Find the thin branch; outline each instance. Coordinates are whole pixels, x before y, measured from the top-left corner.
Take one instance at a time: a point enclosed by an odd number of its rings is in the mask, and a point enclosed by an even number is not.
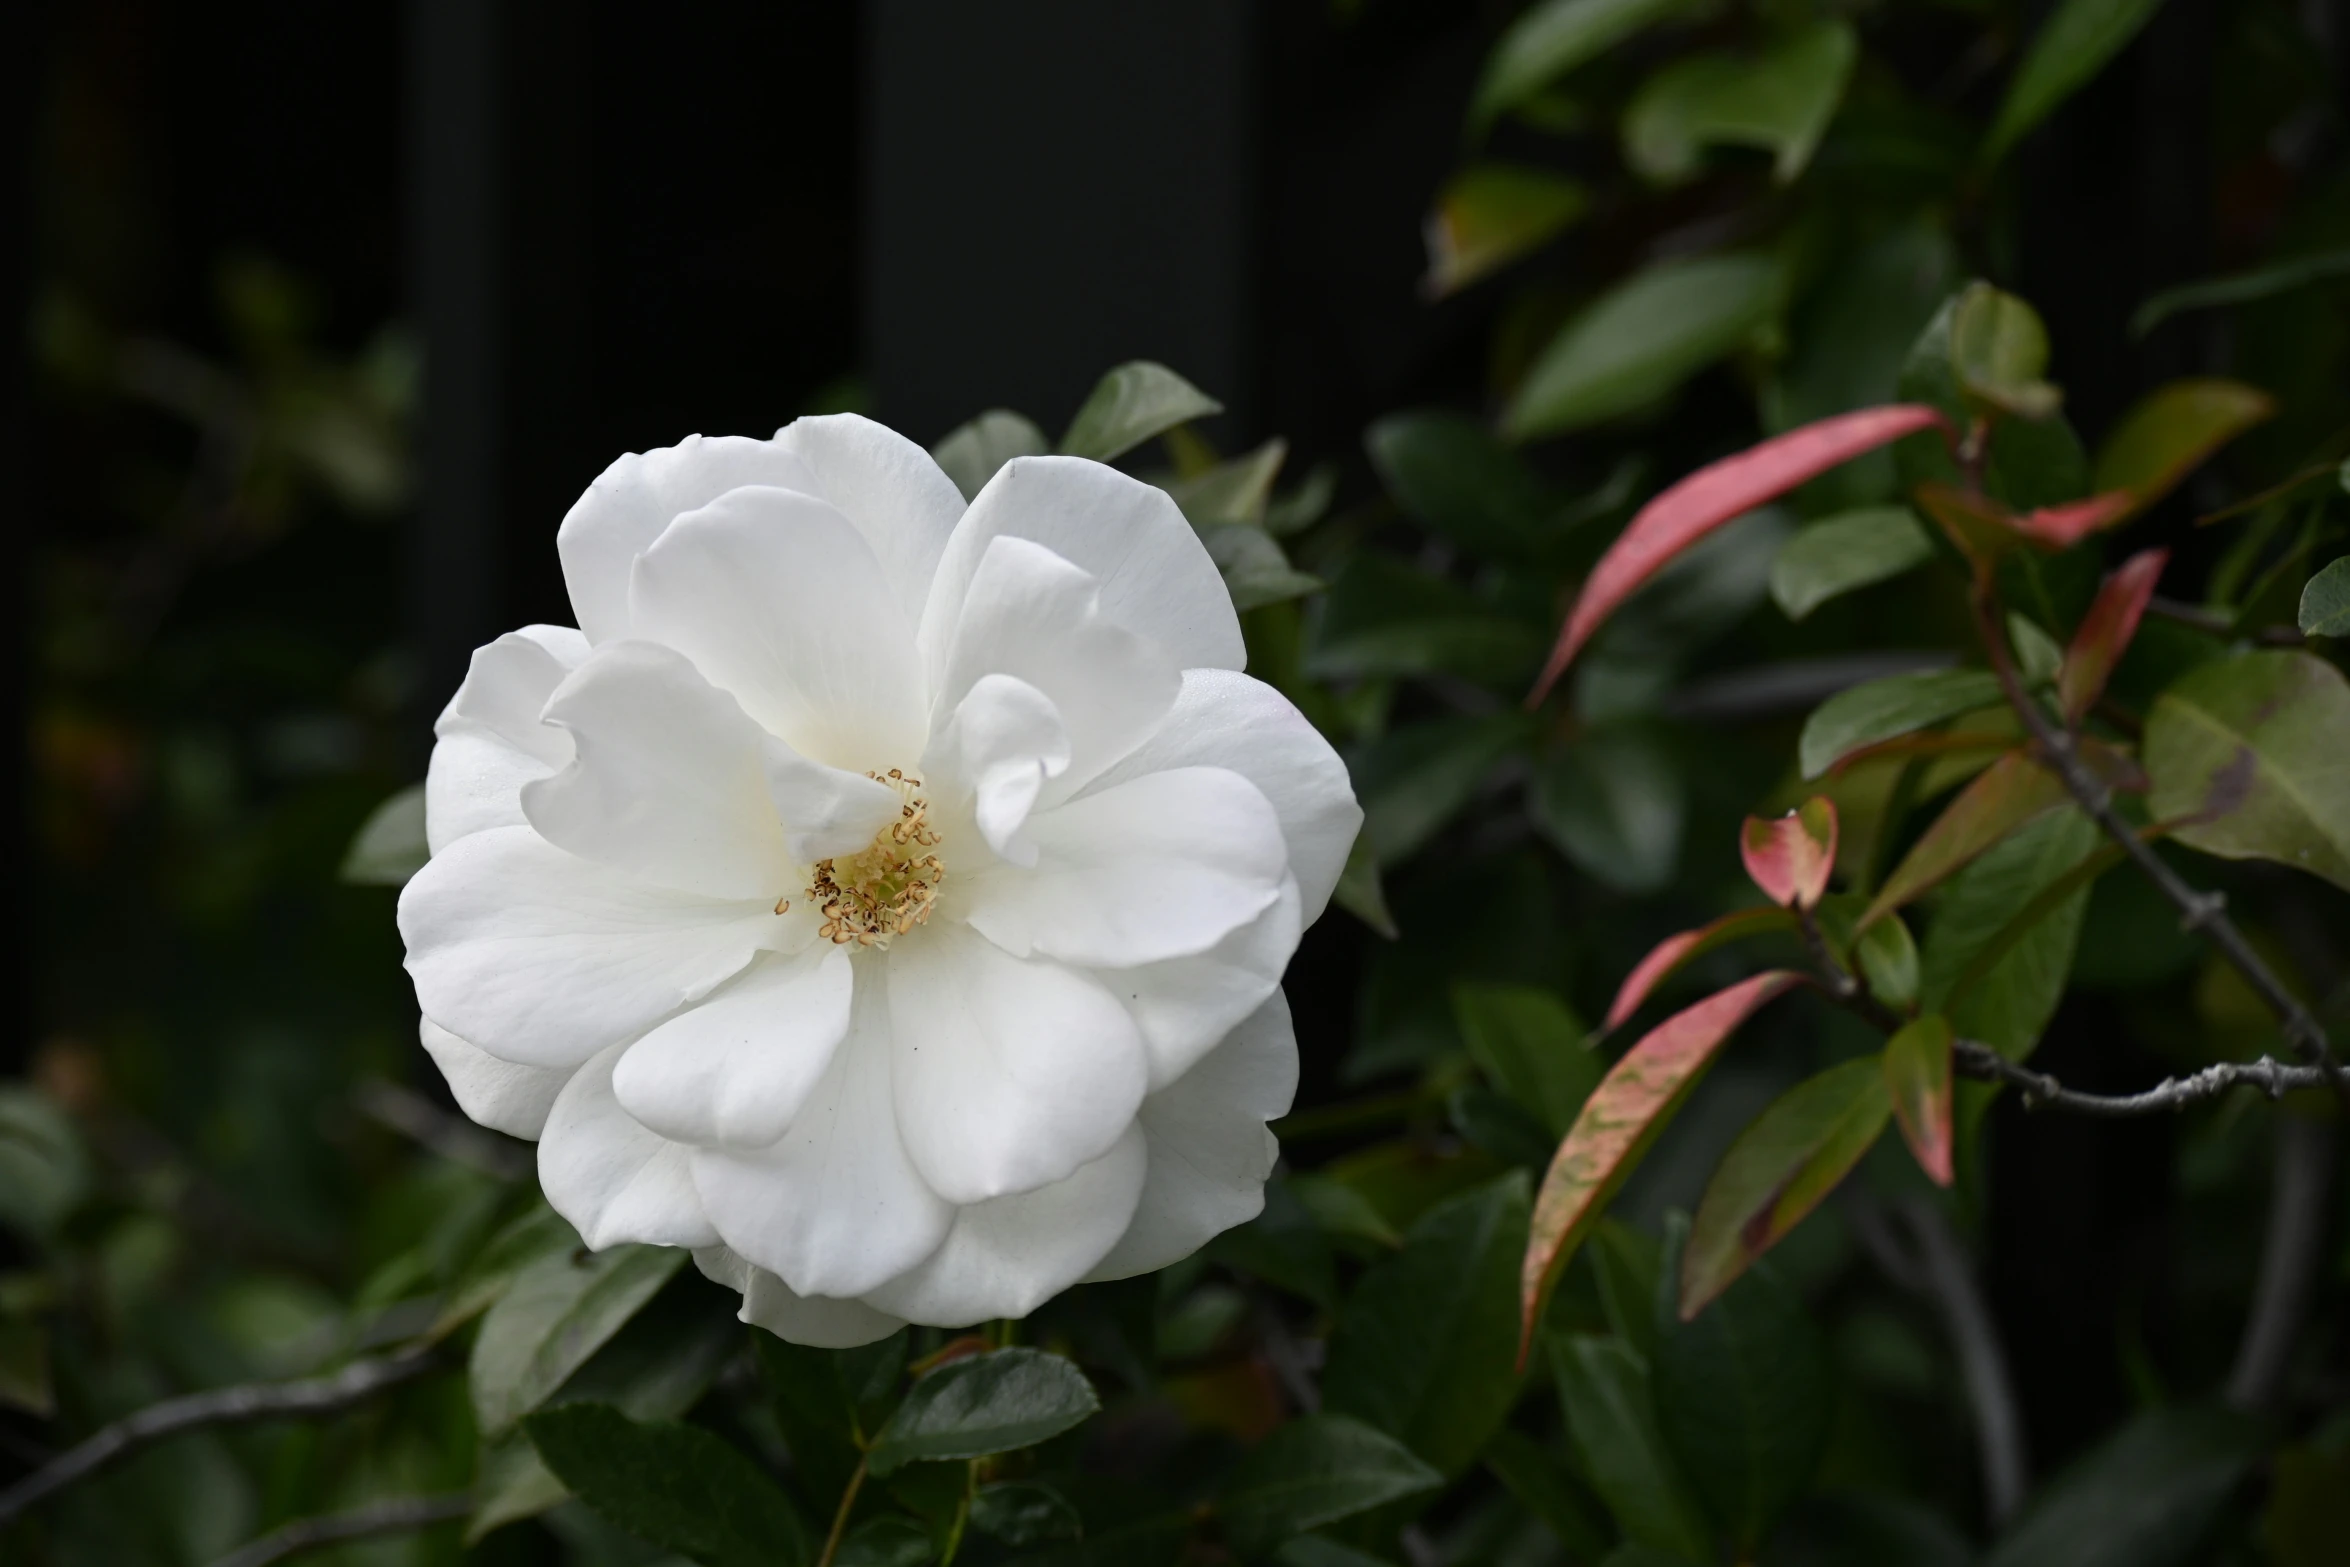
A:
[[[866,1461],[861,1455],[859,1461],[846,1484],[819,1558],[816,1567],[832,1567],[841,1545],[854,1504],[867,1475]]]
[[[288,1382],[238,1385],[161,1401],[114,1422],[48,1464],[0,1492],[0,1525],[5,1523],[41,1498],[91,1475],[132,1452],[177,1433],[197,1427],[331,1414],[361,1402],[379,1391],[423,1374],[436,1364],[432,1346],[418,1346],[387,1357],[355,1361],[330,1374]]]
[[[2325,1067],[2288,1065],[2265,1056],[2256,1061],[2221,1063],[2181,1077],[2169,1077],[2149,1089],[2126,1095],[2102,1095],[2066,1088],[2056,1077],[2019,1065],[1979,1041],[1960,1039],[1953,1046],[1953,1070],[1958,1076],[2010,1085],[2021,1090],[2028,1109],[2052,1108],[2100,1118],[2119,1118],[2176,1111],[2242,1087],[2258,1088],[2273,1100],[2286,1092],[2327,1087],[2329,1072]],[[2331,1072],[2336,1081],[2350,1085],[2350,1071],[2335,1067]]]
[[[2300,1115],[2284,1116],[2274,1147],[2275,1168],[2268,1225],[2254,1298],[2226,1394],[2230,1405],[2255,1413],[2267,1412],[2278,1397],[2303,1320],[2328,1234],[2327,1211],[2334,1170],[2337,1134],[2334,1125]]]
[[[467,1516],[474,1501],[468,1492],[391,1499],[342,1513],[296,1520],[217,1559],[212,1567],[262,1567],[311,1550],[352,1541],[418,1530]]]
[[[1991,665],[2009,703],[2037,743],[2041,761],[2057,775],[2077,803],[2181,912],[2183,928],[2200,932],[2220,950],[2279,1019],[2283,1035],[2307,1061],[2329,1067],[2334,1063],[2325,1030],[2268,966],[2226,914],[2224,894],[2198,892],[2161,859],[2114,809],[2112,789],[2083,762],[2074,736],[2051,721],[2020,680],[2005,645],[1995,596],[1987,583],[1974,596],[1977,619]]]

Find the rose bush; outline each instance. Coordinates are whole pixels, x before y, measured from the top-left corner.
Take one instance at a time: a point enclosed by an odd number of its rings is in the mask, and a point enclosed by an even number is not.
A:
[[[595,1249],[635,1241],[693,1248],[702,1271],[744,1292],[744,1317],[802,1343],[849,1346],[916,1322],[950,1327],[1023,1314],[1071,1283],[1156,1270],[1258,1212],[1298,1067],[1279,980],[1301,934],[1327,903],[1361,819],[1341,759],[1285,698],[1244,674],[1240,626],[1215,565],[1167,493],[1082,458],[1032,457],[1008,463],[970,503],[923,450],[867,419],[804,417],[769,440],[702,438],[614,462],[566,517],[556,540],[579,629],[533,625],[482,648],[438,724],[426,795],[431,858],[399,903],[425,1043],[464,1109],[484,1125],[535,1140],[546,1197]]]

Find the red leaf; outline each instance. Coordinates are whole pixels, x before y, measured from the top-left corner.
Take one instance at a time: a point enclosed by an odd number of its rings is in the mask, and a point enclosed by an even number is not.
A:
[[[1862,927],[1915,899],[2017,830],[2067,801],[2065,787],[2055,776],[2021,750],[2005,754],[1969,783],[1926,830],[1886,881],[1858,923]]]
[[[2167,559],[2167,550],[2158,548],[2139,552],[2106,578],[2092,604],[2077,627],[2058,676],[2060,703],[2068,722],[2077,725],[2095,703],[2135,633]]]
[[[1940,1186],[1951,1186],[1954,1176],[1952,1058],[1953,1030],[1945,1017],[1931,1013],[1905,1025],[1889,1039],[1882,1056],[1883,1073],[1895,1117],[1921,1169]]]
[[[2039,509],[2012,519],[2015,529],[2034,542],[2053,549],[2068,548],[2094,533],[2116,524],[2138,509],[2139,497],[2135,491],[2119,489],[2060,506]]]
[[[1671,560],[1720,526],[1842,463],[1906,435],[1948,422],[1938,410],[1924,405],[1898,403],[1834,416],[1779,435],[1688,475],[1645,505],[1598,563],[1582,588],[1528,704],[1539,704],[1596,630],[1631,594]]]
[[[1743,909],[1718,918],[1704,926],[1668,937],[1651,950],[1624,979],[1600,1027],[1603,1034],[1621,1025],[1664,980],[1700,956],[1732,940],[1771,929],[1793,929],[1794,921],[1780,908]]]
[[[1759,889],[1779,907],[1810,909],[1823,897],[1837,855],[1838,823],[1835,805],[1826,796],[1813,796],[1796,810],[1776,819],[1746,818],[1741,831],[1740,848],[1746,870]]]
[[[1802,979],[1791,971],[1770,971],[1746,979],[1670,1017],[1647,1034],[1619,1060],[1589,1097],[1546,1173],[1537,1197],[1521,1278],[1522,1321],[1518,1363],[1523,1366],[1545,1296],[1610,1199],[1684,1101],[1729,1035],[1760,1007]]]

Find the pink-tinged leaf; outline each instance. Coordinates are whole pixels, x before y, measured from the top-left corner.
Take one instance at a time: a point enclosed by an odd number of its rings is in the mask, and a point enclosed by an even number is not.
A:
[[[1846,461],[1917,431],[1947,424],[1944,414],[1927,405],[1895,404],[1841,414],[1790,431],[1692,473],[1648,502],[1604,555],[1582,587],[1528,704],[1539,704],[1597,629],[1634,591],[1685,550],[1721,526]]]
[[[1742,826],[1740,844],[1743,861],[1750,878],[1764,894],[1780,907],[1811,909],[1825,893],[1837,857],[1838,819],[1833,801],[1824,796],[1813,796],[1794,811],[1775,819],[1747,817]]]
[[[1781,908],[1760,908],[1735,911],[1696,929],[1680,932],[1663,940],[1644,957],[1625,978],[1609,1008],[1600,1031],[1602,1035],[1618,1027],[1638,1009],[1659,985],[1697,958],[1733,940],[1767,931],[1796,929],[1794,918]]]
[[[1546,1173],[1537,1197],[1521,1278],[1521,1367],[1548,1291],[1613,1196],[1683,1102],[1730,1034],[1760,1007],[1802,980],[1791,971],[1770,971],[1746,979],[1672,1016],[1650,1031],[1619,1060],[1589,1097]]]
[[[1688,1322],[1818,1205],[1841,1181],[1881,1135],[1891,1110],[1885,1080],[1875,1061],[1864,1058],[1842,1063],[1796,1086],[1763,1110],[1730,1145],[1701,1197],[1683,1254],[1677,1304],[1680,1318]]]
[[[2077,627],[2058,676],[2059,702],[2069,723],[2077,725],[2099,698],[2112,672],[2132,640],[2166,562],[2169,551],[2158,548],[2137,553],[2106,578],[2092,604]]]
[[[2013,515],[1987,496],[1938,481],[1928,481],[1917,486],[1912,498],[1980,573],[1987,570],[2020,542]]]
[[[1920,896],[2002,840],[2066,801],[2066,791],[2057,777],[2021,750],[2002,756],[1961,791],[1927,829],[1888,878],[1858,923],[1864,926]]]
[[[2108,435],[2096,461],[2093,482],[2099,491],[2125,490],[2131,493],[2137,510],[2154,504],[2225,443],[2274,415],[2276,403],[2267,393],[2243,383],[2213,378],[2176,380],[2151,392],[2124,414]]]
[[[1892,1036],[1881,1055],[1882,1073],[1894,1116],[1921,1169],[1940,1186],[1951,1186],[1954,1176],[1953,1092],[1952,1077],[1953,1030],[1946,1017],[1931,1013],[1909,1022]]]
[[[2081,501],[2036,510],[2013,519],[2013,527],[2030,541],[2051,549],[2067,549],[2092,534],[2115,525],[2139,509],[2139,499],[2135,491],[2121,490],[2095,495]]]

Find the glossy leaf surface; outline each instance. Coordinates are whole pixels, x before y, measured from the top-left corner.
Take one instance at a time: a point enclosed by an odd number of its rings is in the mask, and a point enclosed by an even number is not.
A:
[[[1698,957],[1730,941],[1770,931],[1792,931],[1797,927],[1790,912],[1775,907],[1735,911],[1696,929],[1675,934],[1659,943],[1633,968],[1620,985],[1603,1022],[1603,1030],[1613,1030],[1629,1018],[1658,986]]]
[[[2316,573],[2305,586],[2299,603],[2297,617],[2298,629],[2308,636],[2350,637],[2350,555],[2333,561]]]
[[[2088,896],[2085,885],[2042,915],[2035,928],[1963,993],[1956,988],[1988,946],[2006,934],[2015,916],[2097,850],[2101,836],[2095,824],[2075,810],[2051,812],[1992,849],[1950,879],[1938,901],[1921,952],[1921,1002],[1926,1008],[1947,1012],[1958,1034],[1985,1042],[2015,1060],[2029,1054],[2062,998]]]
[[[1594,633],[1634,591],[1685,550],[1712,531],[1848,459],[1944,421],[1939,411],[1919,405],[1894,405],[1835,416],[1770,439],[1685,477],[1645,505],[1598,563],[1578,594],[1535,692],[1544,695]]]
[[[1876,1141],[1892,1111],[1884,1074],[1874,1056],[1842,1063],[1799,1084],[1764,1109],[1729,1146],[1701,1198],[1682,1257],[1677,1310],[1684,1321],[1694,1317],[1823,1200]]]
[[[2058,677],[2059,705],[2068,722],[2077,726],[2092,708],[2134,636],[2169,556],[2166,549],[2140,551],[2107,577],[2075,631]]]
[[[1933,543],[1913,513],[1903,505],[1862,507],[1807,523],[1781,547],[1771,566],[1770,586],[1773,599],[1790,619],[1800,620],[1829,600],[1905,573],[1933,558]]]
[[[1824,775],[1842,759],[1870,746],[2000,704],[2003,696],[1996,677],[1986,670],[1952,669],[1897,675],[1849,688],[1828,699],[1806,721],[1798,743],[1798,765],[1807,781]]]
[[[2350,684],[2338,668],[2306,653],[2256,650],[2198,668],[2163,692],[2148,717],[2144,761],[2152,783],[2148,808],[2159,821],[2190,817],[2172,832],[2176,840],[2218,857],[2264,859],[2296,867],[2350,888]]]
[[[1151,361],[1138,360],[1123,364],[1104,375],[1075,414],[1059,445],[1062,453],[1107,462],[1177,425],[1222,412],[1222,405],[1167,367]]]
[[[2038,817],[2066,803],[2068,796],[2059,778],[2022,752],[2009,752],[1972,780],[1942,811],[1887,878],[1861,919],[1863,926],[1911,902]]]
[[[1620,1338],[1577,1334],[1555,1341],[1553,1358],[1561,1403],[1582,1468],[1630,1541],[1692,1563],[1714,1560],[1712,1528],[1690,1482],[1659,1427],[1647,1362]]]
[[[1799,981],[1792,972],[1771,971],[1748,978],[1672,1016],[1650,1031],[1621,1058],[1594,1092],[1547,1171],[1538,1194],[1520,1280],[1521,1358],[1550,1287],[1614,1194],[1680,1106],[1728,1037],[1755,1011]]]
[[[705,1427],[667,1422],[638,1424],[608,1405],[582,1402],[531,1415],[526,1430],[548,1467],[592,1509],[641,1539],[711,1567],[794,1567],[810,1558],[806,1529],[781,1488],[741,1451]]]
[[[1952,1056],[1953,1032],[1946,1017],[1931,1013],[1907,1023],[1888,1040],[1881,1057],[1882,1074],[1893,1113],[1920,1168],[1938,1184],[1947,1187],[1952,1183],[1954,1154]]]
[[[1838,841],[1838,820],[1834,802],[1824,796],[1813,796],[1795,810],[1776,818],[1746,817],[1739,836],[1742,861],[1751,880],[1776,906],[1808,909],[1820,902],[1835,867]]]
[[[1099,1408],[1099,1401],[1084,1374],[1068,1359],[1034,1349],[1009,1348],[949,1362],[917,1381],[875,1439],[867,1455],[867,1468],[879,1476],[916,1461],[978,1458],[1032,1446],[1076,1425]]]
[[[1245,1559],[1263,1555],[1288,1538],[1356,1514],[1437,1488],[1442,1476],[1391,1437],[1354,1418],[1339,1414],[1316,1414],[1287,1422],[1239,1461],[1215,1505],[1235,1550]]]
[[[684,1262],[687,1254],[674,1248],[629,1245],[585,1255],[568,1247],[542,1257],[522,1269],[485,1315],[471,1351],[469,1383],[476,1416],[483,1433],[494,1436],[537,1407],[648,1303]]]

